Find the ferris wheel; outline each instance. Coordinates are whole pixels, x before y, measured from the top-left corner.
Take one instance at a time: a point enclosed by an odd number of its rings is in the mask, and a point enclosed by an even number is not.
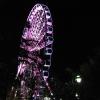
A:
[[[20,45],[21,51],[22,51],[18,57],[18,68],[16,76],[16,80],[18,80],[18,84],[15,88],[13,85],[12,91],[16,91],[13,93],[14,95],[12,100],[16,100],[15,98],[19,99],[20,98],[22,100],[54,100],[49,97],[54,95],[53,94],[48,81],[49,74],[49,70],[51,65],[51,61],[53,50],[53,40],[54,42],[53,35],[53,26],[51,14],[49,9],[46,5],[42,4],[36,4],[32,9],[29,14],[28,18],[27,18],[25,27],[24,27],[21,39],[21,43]],[[47,93],[48,90],[48,95]],[[11,99],[6,99],[9,100]]]

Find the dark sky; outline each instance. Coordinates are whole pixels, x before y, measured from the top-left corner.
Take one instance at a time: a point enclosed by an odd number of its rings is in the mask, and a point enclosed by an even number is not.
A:
[[[23,28],[27,17],[31,9],[35,3],[42,3],[46,4],[50,8],[53,19],[54,31],[54,46],[53,63],[54,67],[52,68],[61,81],[65,80],[66,78],[65,70],[68,66],[72,71],[73,69],[73,73],[76,72],[80,71],[80,69],[82,69],[82,73],[88,75],[86,76],[90,75],[89,78],[93,77],[91,78],[94,80],[86,81],[89,85],[88,86],[89,91],[92,91],[96,88],[95,92],[99,90],[95,87],[98,82],[97,83],[96,77],[100,74],[96,74],[94,73],[99,73],[99,67],[100,45],[100,41],[99,37],[100,29],[100,16],[96,12],[99,7],[97,2],[82,2],[74,0],[73,1],[67,0],[39,0],[12,0],[14,1],[8,0],[1,0],[0,3],[0,82],[0,90],[5,90],[3,88],[4,86],[6,90],[6,86],[9,82],[7,80],[14,76],[13,71],[15,74],[16,64],[16,60],[18,53],[18,45],[20,44],[20,40]],[[99,98],[91,97],[90,95],[91,93],[93,94],[94,92],[92,92],[89,94],[87,92],[86,97],[88,94],[91,99],[96,98],[93,100],[98,100],[100,99],[99,94],[100,93],[96,92],[98,94],[97,97]],[[6,91],[4,91],[0,94],[2,95]],[[93,87],[93,90],[89,89]],[[85,66],[81,68],[80,66]],[[84,100],[89,100],[85,98]],[[86,68],[86,65],[87,65],[88,68]],[[94,61],[94,65],[92,64]]]

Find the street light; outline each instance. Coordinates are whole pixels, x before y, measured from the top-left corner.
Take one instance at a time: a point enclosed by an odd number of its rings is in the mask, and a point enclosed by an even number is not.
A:
[[[77,83],[81,83],[82,81],[82,79],[80,75],[77,75],[75,79],[75,80]]]

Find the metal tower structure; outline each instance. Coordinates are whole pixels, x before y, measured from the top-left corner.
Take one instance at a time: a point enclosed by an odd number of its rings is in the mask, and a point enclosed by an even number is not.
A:
[[[20,50],[21,48],[20,53],[18,56],[18,69],[15,80],[16,82],[12,87],[6,100],[53,100],[53,98],[50,98],[54,95],[53,94],[48,82],[49,72],[49,71],[51,64],[51,58],[53,50],[52,48],[53,42],[53,28],[51,14],[49,9],[46,5],[42,4],[36,4],[32,9],[29,14],[28,19],[27,17],[25,28],[24,26],[23,33],[21,39]]]

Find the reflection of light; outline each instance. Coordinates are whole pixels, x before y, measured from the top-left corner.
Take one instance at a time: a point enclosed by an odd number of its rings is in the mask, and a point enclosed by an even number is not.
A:
[[[78,93],[76,93],[75,96],[77,99],[80,99]]]
[[[44,100],[52,100],[48,97],[44,97]]]
[[[75,79],[75,80],[77,83],[81,83],[82,81],[82,77],[81,79],[80,75],[77,75]]]

